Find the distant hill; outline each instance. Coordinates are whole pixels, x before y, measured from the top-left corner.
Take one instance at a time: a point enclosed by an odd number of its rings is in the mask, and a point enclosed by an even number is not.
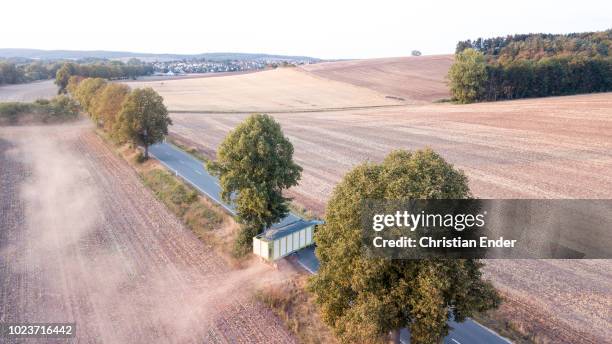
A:
[[[204,58],[208,60],[218,61],[225,60],[261,60],[272,61],[276,60],[281,61],[320,61],[319,59],[305,56],[293,56],[262,54],[222,52],[216,53],[188,54],[162,54],[96,50],[92,51],[68,50],[51,50],[29,49],[0,48],[0,57],[13,59],[20,58],[50,60],[58,60],[71,59],[73,60],[91,58],[112,59],[122,60],[132,58],[137,58],[146,61],[166,61],[188,59],[199,59]]]

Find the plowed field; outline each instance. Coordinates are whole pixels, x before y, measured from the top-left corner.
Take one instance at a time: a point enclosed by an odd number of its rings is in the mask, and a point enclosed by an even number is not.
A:
[[[86,126],[80,124],[51,127],[22,127],[0,128],[0,322],[77,322],[77,343],[180,343],[193,342],[248,343],[293,342],[293,339],[268,309],[252,301],[251,292],[255,281],[274,282],[278,277],[267,266],[255,265],[244,270],[232,270],[178,221],[141,183],[135,172],[113,152]]]
[[[453,55],[437,55],[433,56],[405,57],[344,61],[321,63],[306,65],[301,68],[320,77],[369,88],[377,91],[387,96],[398,97],[413,102],[428,102],[451,97],[446,82],[446,76],[453,61]]]

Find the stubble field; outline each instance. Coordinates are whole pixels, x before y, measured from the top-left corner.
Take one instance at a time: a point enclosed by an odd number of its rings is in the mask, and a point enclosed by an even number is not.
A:
[[[408,101],[420,103],[430,102],[451,97],[446,82],[446,75],[454,59],[453,55],[435,55],[432,56],[384,58],[363,60],[355,60],[331,62],[306,65],[300,67],[313,74],[324,78],[343,82],[354,85],[366,87],[377,91],[385,95],[402,98]]]
[[[57,87],[52,80],[46,80],[44,81],[40,81],[23,84],[7,85],[0,86],[0,102],[30,102],[42,98],[48,99],[54,97],[57,93]]]
[[[431,147],[469,176],[471,190],[477,198],[610,198],[612,190],[612,93],[597,94],[466,105],[442,104],[429,104],[370,109],[346,109],[342,111],[297,112],[273,113],[295,148],[295,160],[305,169],[299,185],[288,192],[297,202],[321,215],[333,188],[352,167],[364,161],[379,161],[393,149],[416,149]],[[530,333],[544,332],[556,341],[594,343],[610,341],[612,322],[609,311],[612,307],[612,264],[609,260],[590,261],[495,260],[487,262],[485,273],[509,299],[502,310]],[[216,148],[230,130],[247,117],[249,113],[173,113],[172,136],[214,158]],[[233,94],[239,103],[241,94]]]
[[[282,278],[263,265],[255,265],[243,270],[233,270],[180,223],[141,183],[135,172],[113,152],[86,126],[79,124],[50,127],[0,127],[0,175],[1,179],[0,208],[0,322],[77,322],[77,343],[155,343],[215,342],[220,343],[293,342],[293,339],[268,309],[252,301],[251,290],[257,286],[254,281],[271,284]]]
[[[436,104],[387,109],[328,112],[274,114],[294,146],[296,161],[305,169],[300,185],[289,192],[301,203],[323,214],[325,203],[335,186],[346,172],[356,165],[367,160],[379,161],[392,150],[401,148],[411,150],[430,147],[468,174],[471,189],[476,196],[484,198],[607,198],[612,192],[612,114],[612,93],[467,105]],[[228,132],[249,115],[247,114],[208,114],[174,113],[171,133],[200,148],[211,157],[219,144]]]
[[[391,106],[401,105],[406,102],[388,98],[373,90],[336,81],[321,78],[296,68],[279,68],[279,69],[221,77],[209,77],[156,81],[133,81],[126,83],[131,87],[151,87],[164,97],[165,105],[172,111],[217,112],[267,112],[290,111],[319,111],[327,109]]]

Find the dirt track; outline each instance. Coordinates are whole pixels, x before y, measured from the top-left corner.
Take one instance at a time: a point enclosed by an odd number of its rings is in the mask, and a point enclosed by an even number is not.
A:
[[[334,187],[351,167],[366,160],[379,161],[394,148],[417,149],[429,146],[467,173],[473,193],[479,198],[610,198],[612,191],[612,93],[466,105],[435,104],[400,108],[335,112],[274,114],[294,145],[296,161],[305,169],[299,185],[288,193],[300,203],[323,214],[326,201]],[[609,312],[612,302],[612,259],[593,262],[536,261],[498,261],[489,261],[486,271],[489,277],[518,304],[529,304],[530,308],[540,311],[542,324],[553,322],[571,342],[603,342],[612,337],[612,321]],[[248,114],[173,114],[172,134],[199,148],[211,157],[224,136]],[[594,340],[585,339],[583,333],[589,333]]]
[[[292,342],[292,338],[269,310],[251,301],[250,295],[255,279],[271,283],[281,278],[261,264],[239,271],[231,270],[208,248],[186,229],[145,189],[132,169],[104,145],[87,127],[80,124],[60,127],[24,127],[0,128],[0,210],[0,322],[77,322],[78,343],[152,343],[219,342],[223,343]]]

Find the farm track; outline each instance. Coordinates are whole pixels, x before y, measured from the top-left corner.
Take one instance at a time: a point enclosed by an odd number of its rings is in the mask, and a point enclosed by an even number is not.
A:
[[[296,149],[294,159],[304,169],[300,185],[289,190],[288,195],[304,206],[322,215],[327,200],[344,174],[356,165],[365,161],[379,161],[393,149],[420,149],[429,146],[467,174],[474,196],[481,198],[511,198],[608,199],[612,193],[612,93],[596,94],[465,105],[435,104],[397,108],[332,112],[273,114]],[[486,275],[516,304],[528,303],[542,312],[541,321],[552,323],[541,328],[563,328],[564,338],[574,338],[568,342],[609,342],[612,337],[612,319],[609,311],[612,307],[612,261],[534,261],[490,260],[485,268]],[[216,149],[227,133],[248,116],[244,114],[208,114],[172,113],[171,135],[187,144],[198,148],[210,158],[214,158]],[[528,320],[528,312],[520,312]]]
[[[79,343],[117,342],[158,343],[216,342],[220,343],[293,342],[293,338],[268,309],[252,301],[251,292],[255,277],[267,276],[275,281],[267,267],[258,265],[239,271],[230,269],[210,248],[204,245],[143,187],[136,173],[107,147],[89,128],[79,125],[38,128],[28,127],[0,128],[0,174],[2,178],[0,207],[0,322],[76,322]]]

